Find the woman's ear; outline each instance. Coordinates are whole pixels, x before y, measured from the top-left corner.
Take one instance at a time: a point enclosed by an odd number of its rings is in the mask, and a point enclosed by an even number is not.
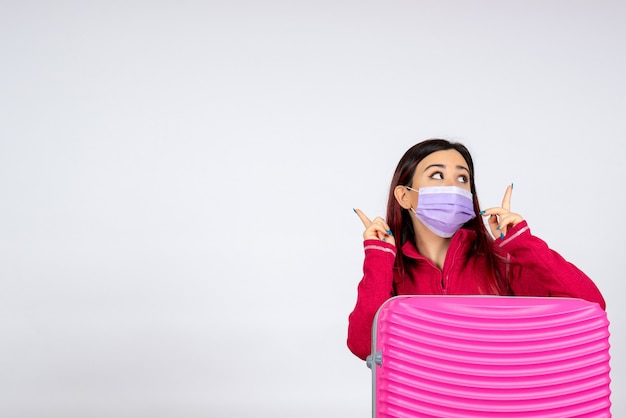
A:
[[[406,209],[410,209],[412,206],[412,204],[410,200],[409,191],[406,187],[402,186],[397,186],[394,190],[394,195],[397,201],[402,208]]]

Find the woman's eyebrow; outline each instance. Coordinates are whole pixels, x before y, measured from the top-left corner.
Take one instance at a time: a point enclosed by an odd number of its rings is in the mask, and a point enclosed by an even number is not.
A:
[[[432,168],[438,168],[443,169],[447,167],[443,164],[431,164],[424,169],[424,171],[426,171]],[[461,165],[457,165],[456,168],[457,169],[463,170],[468,172],[469,174],[469,169],[466,167]]]
[[[424,172],[432,168],[445,168],[445,165],[443,164],[432,164],[428,166],[424,169]]]

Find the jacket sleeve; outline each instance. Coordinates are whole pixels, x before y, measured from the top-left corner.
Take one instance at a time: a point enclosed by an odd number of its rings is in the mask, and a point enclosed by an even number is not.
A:
[[[371,351],[371,344],[372,326],[375,315],[380,306],[393,295],[393,268],[397,249],[391,244],[377,240],[364,240],[365,257],[363,268],[364,275],[357,288],[357,300],[354,309],[349,316],[347,344],[352,353],[364,361]]]
[[[502,249],[508,259],[507,267],[509,280],[513,294],[517,296],[560,297],[578,298],[597,303],[606,310],[605,300],[597,287],[589,277],[574,265],[566,260],[539,238],[532,235],[527,222],[523,221],[508,232],[504,239],[497,239],[495,243]]]

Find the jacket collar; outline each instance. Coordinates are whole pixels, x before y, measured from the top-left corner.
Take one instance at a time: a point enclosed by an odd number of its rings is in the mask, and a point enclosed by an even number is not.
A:
[[[462,250],[462,254],[465,254],[469,248],[472,239],[475,235],[474,231],[462,228],[453,235],[451,239],[450,246],[448,251],[453,248],[461,247],[463,251]],[[411,241],[406,241],[402,246],[402,253],[406,256],[413,259],[418,260],[427,260],[424,256],[419,253]]]

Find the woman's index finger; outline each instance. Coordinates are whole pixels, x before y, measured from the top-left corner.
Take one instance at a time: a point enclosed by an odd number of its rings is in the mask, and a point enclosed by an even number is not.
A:
[[[355,212],[358,216],[366,228],[369,227],[372,223],[372,221],[359,209],[354,209]]]
[[[512,191],[513,187],[512,184],[508,186],[507,187],[502,202],[502,208],[503,208],[510,211],[510,207]]]

